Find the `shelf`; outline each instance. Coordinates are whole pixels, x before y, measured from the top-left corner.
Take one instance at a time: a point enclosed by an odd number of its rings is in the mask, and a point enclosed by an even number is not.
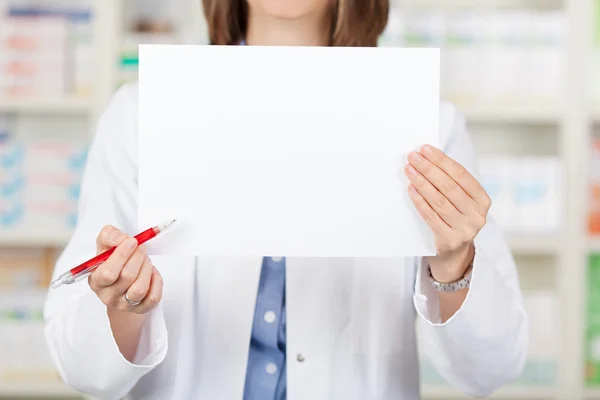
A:
[[[92,104],[89,99],[77,98],[61,98],[31,99],[14,99],[0,98],[0,113],[8,113],[61,114],[83,114],[91,112]]]
[[[540,124],[545,125],[552,125],[560,123],[562,119],[562,115],[558,108],[553,106],[541,107],[531,107],[531,105],[523,104],[505,105],[501,106],[485,105],[478,106],[472,105],[461,105],[458,102],[456,106],[460,112],[463,113],[469,123],[516,123],[536,125]]]
[[[61,398],[84,399],[83,395],[73,390],[64,384],[58,382],[56,383],[46,383],[35,385],[34,383],[22,384],[14,384],[0,383],[0,399],[4,398],[8,398],[12,399],[17,398]]]
[[[593,237],[588,239],[588,250],[591,252],[596,252],[600,253],[600,237]]]
[[[513,253],[523,255],[550,255],[558,253],[560,250],[560,237],[556,234],[509,234],[506,235],[507,241]]]
[[[600,102],[596,102],[590,114],[590,117],[594,124],[596,124],[596,125],[600,123]]]
[[[25,231],[4,231],[0,230],[0,246],[9,247],[58,247],[63,248],[68,242],[72,233],[68,231],[41,232],[35,233],[29,230]]]
[[[508,7],[513,8],[521,8],[524,6],[532,8],[561,8],[564,4],[564,0],[402,0],[401,4],[404,6],[417,7],[439,7],[443,8],[458,7],[489,8],[504,8]]]
[[[600,399],[600,388],[595,388],[591,389],[587,389],[585,392],[585,398],[591,400],[596,400]]]
[[[555,399],[557,390],[553,388],[541,388],[533,387],[529,388],[525,387],[509,387],[499,390],[487,398],[492,399],[504,400],[515,399],[524,400],[528,399],[535,400],[546,400]],[[473,399],[473,397],[466,395],[455,389],[447,387],[425,387],[422,392],[422,399],[427,400],[462,400]]]

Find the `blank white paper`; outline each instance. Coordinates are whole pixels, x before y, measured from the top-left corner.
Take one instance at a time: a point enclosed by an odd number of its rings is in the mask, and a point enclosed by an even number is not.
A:
[[[434,49],[145,45],[140,47],[139,98],[139,227],[143,229],[175,217],[179,220],[167,233],[147,243],[149,254],[217,256],[358,257],[389,257],[435,255],[432,233],[419,216],[407,193],[408,182],[403,173],[407,154],[425,143],[439,146],[439,51]]]

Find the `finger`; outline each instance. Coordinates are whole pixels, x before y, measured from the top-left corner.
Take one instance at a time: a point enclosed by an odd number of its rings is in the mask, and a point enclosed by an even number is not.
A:
[[[163,292],[163,281],[162,277],[156,268],[153,267],[151,280],[149,289],[142,303],[134,308],[135,312],[142,313],[146,313],[153,309],[158,305],[162,298]]]
[[[127,239],[128,235],[113,226],[108,225],[103,228],[98,236],[96,241],[98,254],[99,254],[113,247],[120,245],[123,241]]]
[[[103,288],[114,284],[119,277],[122,269],[134,252],[137,246],[137,240],[134,238],[129,238],[120,244],[109,258],[105,262],[95,269],[89,279],[90,285],[94,290]]]
[[[465,192],[478,203],[481,204],[485,203],[487,199],[487,194],[483,188],[472,174],[464,167],[461,164],[449,157],[440,150],[430,145],[426,145],[422,147],[421,152],[424,157],[439,167],[464,189]]]
[[[406,174],[410,180],[412,185],[430,206],[441,218],[448,226],[455,228],[459,227],[465,222],[466,217],[458,211],[450,201],[443,195],[422,175],[410,164],[405,167]]]
[[[147,257],[145,252],[138,246],[135,251],[123,267],[118,278],[111,286],[106,289],[110,291],[111,296],[119,297],[123,296],[128,289],[138,278],[141,272],[142,267]]]
[[[452,234],[452,230],[431,207],[428,203],[411,183],[408,189],[409,195],[413,203],[421,216],[432,230],[434,233],[443,237],[447,237]]]
[[[453,204],[458,211],[465,215],[471,214],[475,206],[475,201],[468,195],[464,191],[461,186],[437,166],[417,152],[413,152],[408,157],[410,164],[420,173],[444,196]]]
[[[144,259],[143,259],[141,268],[137,277],[135,280],[126,290],[127,297],[133,302],[142,301],[146,296],[150,288],[151,281],[154,268],[149,258],[144,254]]]

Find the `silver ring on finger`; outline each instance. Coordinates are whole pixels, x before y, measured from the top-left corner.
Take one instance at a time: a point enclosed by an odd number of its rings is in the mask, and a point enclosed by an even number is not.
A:
[[[124,297],[128,304],[135,306],[139,305],[142,301],[143,300],[137,301],[133,301],[129,299],[127,293],[126,294],[125,292]]]

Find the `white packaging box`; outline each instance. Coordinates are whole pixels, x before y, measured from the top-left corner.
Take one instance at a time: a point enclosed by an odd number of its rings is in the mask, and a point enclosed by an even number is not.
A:
[[[2,149],[3,143],[4,143],[9,140],[10,132],[10,130],[8,118],[6,115],[0,114],[0,158],[2,157],[2,153],[1,155]],[[3,167],[2,163],[0,161],[0,171],[2,171]],[[2,49],[0,47],[0,55],[1,53]],[[1,178],[1,172],[0,174],[0,180]]]
[[[544,234],[556,232],[563,225],[563,204],[561,195],[563,178],[562,173],[562,165],[556,157],[493,157],[480,160],[478,167],[480,181],[492,199],[490,214],[507,232],[518,233],[535,233]]]
[[[596,108],[600,103],[600,47],[594,47],[591,53],[590,62],[591,66],[590,70],[592,74],[590,88],[590,96],[594,99]]]
[[[0,292],[0,345],[0,382],[14,384],[39,384],[44,381],[53,382],[57,381],[58,377],[45,341],[43,325],[41,315],[46,294],[46,290],[33,290],[7,291]],[[9,315],[20,315],[17,317],[6,317]]]
[[[561,332],[559,320],[558,303],[556,295],[552,289],[545,290],[525,291],[523,295],[524,306],[529,319],[530,333],[527,367],[524,374],[521,378],[525,384],[547,385],[549,386],[555,384],[560,344],[560,338]]]
[[[469,105],[474,104],[480,96],[480,74],[476,72],[481,68],[481,60],[483,53],[481,33],[484,29],[485,17],[481,12],[474,11],[470,12],[461,11],[452,13],[448,16],[446,27],[446,35],[445,46],[442,52],[441,90],[444,97],[456,103]]]
[[[65,140],[50,140],[39,139],[31,141],[25,142],[20,142],[25,149],[23,164],[22,169],[25,173],[54,173],[63,175],[68,173],[72,174],[76,178],[82,172],[87,154],[87,146],[82,143]]]
[[[511,182],[513,175],[515,159],[507,157],[495,157],[493,158],[485,158],[478,161],[478,173],[480,182],[485,189],[492,200],[492,205],[489,213],[491,217],[505,229],[509,231],[514,231],[519,229],[519,211],[514,197],[511,192]]]
[[[589,64],[589,69],[591,76],[589,77],[590,81],[589,95],[596,102],[595,106],[598,107],[600,100],[600,0],[594,0],[594,6],[593,11],[594,15],[593,28],[593,44]]]
[[[403,41],[406,46],[412,46],[433,47],[442,47],[444,43],[446,24],[446,19],[444,14],[434,9],[429,9],[423,8],[418,10],[414,9],[404,11],[403,24],[403,28],[404,36]]]
[[[6,77],[1,84],[5,96],[19,95],[45,97],[57,97],[65,94],[66,80],[68,23],[66,19],[61,17],[46,17],[42,18],[20,17],[12,17],[7,19],[5,28],[0,39],[4,41],[9,36],[15,38],[10,46],[4,48],[4,56],[0,65],[0,69]]]
[[[530,100],[544,104],[555,104],[561,94],[565,80],[565,54],[564,50],[566,30],[566,17],[563,11],[540,11],[531,15],[530,44],[527,56],[527,66],[525,70]]]
[[[90,20],[81,19],[71,23],[71,27],[72,49],[71,48],[72,56],[70,60],[72,64],[72,74],[73,74],[71,91],[77,96],[82,97],[87,97],[91,96],[94,67],[94,58],[93,39],[92,34],[93,28]]]
[[[543,233],[555,233],[559,227],[562,216],[560,181],[561,181],[560,166],[558,160],[553,157],[520,158],[516,164],[518,175],[513,176],[512,193],[516,200],[520,224],[518,228],[521,232]]]
[[[481,97],[484,101],[501,106],[505,105],[510,106],[514,104],[515,100],[520,100],[528,93],[524,86],[526,78],[523,73],[527,51],[527,32],[529,16],[528,11],[514,11],[499,11],[487,14],[484,33],[484,49],[481,68],[482,72]]]

